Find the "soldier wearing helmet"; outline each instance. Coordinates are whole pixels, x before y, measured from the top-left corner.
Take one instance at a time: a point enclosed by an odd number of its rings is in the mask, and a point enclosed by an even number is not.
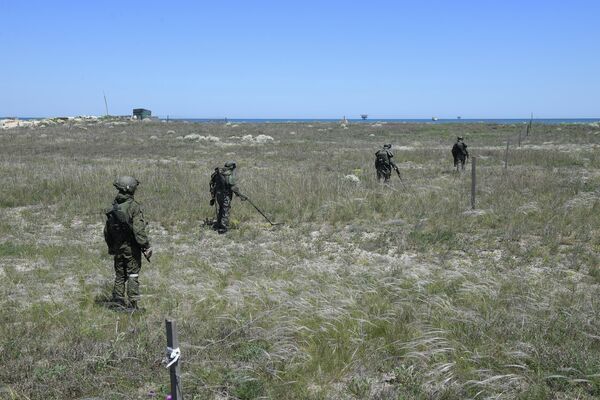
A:
[[[132,311],[137,310],[140,295],[138,278],[142,263],[142,252],[148,261],[152,255],[152,251],[146,230],[147,223],[144,219],[140,204],[134,200],[134,194],[139,184],[138,180],[130,176],[119,176],[112,185],[119,191],[111,207],[106,213],[107,219],[104,230],[104,235],[109,254],[114,255],[115,281],[113,291],[113,301],[116,306]],[[125,293],[126,293],[130,304],[127,304]]]
[[[376,158],[375,161],[375,165],[377,176],[378,181],[384,180],[384,184],[388,182],[391,176],[392,167],[399,174],[399,169],[392,159],[394,156],[391,150],[392,144],[384,144],[382,149],[378,150],[375,154]]]
[[[459,136],[453,146],[451,152],[453,157],[454,163],[454,167],[459,171],[459,161],[460,163],[460,167],[464,170],[466,160],[469,156],[466,143],[464,143],[464,138],[461,136]]]
[[[225,233],[229,228],[229,218],[233,194],[237,195],[243,202],[248,198],[240,193],[236,183],[236,178],[235,173],[236,165],[235,161],[229,161],[225,163],[223,168],[216,168],[211,176],[210,185],[210,192],[211,196],[210,205],[215,205],[215,201],[218,206],[217,219],[213,226],[216,231],[221,234]]]

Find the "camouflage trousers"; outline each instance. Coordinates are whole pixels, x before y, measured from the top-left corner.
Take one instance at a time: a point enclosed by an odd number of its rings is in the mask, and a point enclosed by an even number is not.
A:
[[[460,163],[461,168],[464,170],[465,166],[466,158],[464,155],[453,155],[454,161],[454,167],[458,169]]]
[[[134,251],[132,253],[126,252],[117,253],[114,257],[115,278],[113,292],[113,299],[121,303],[125,304],[125,291],[127,291],[127,296],[130,301],[138,302],[140,297],[138,276],[141,269],[141,250]]]
[[[391,176],[391,170],[392,172],[391,166],[383,164],[376,164],[377,180],[379,181],[384,180],[384,182],[388,182],[390,180]]]
[[[217,202],[219,206],[218,211],[217,220],[215,225],[215,229],[220,230],[225,230],[229,229],[229,223],[230,213],[232,198],[232,194],[225,194],[217,193]]]

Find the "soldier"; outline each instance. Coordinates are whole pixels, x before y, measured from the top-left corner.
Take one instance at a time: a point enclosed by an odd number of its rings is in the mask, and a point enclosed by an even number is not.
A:
[[[464,170],[466,160],[469,156],[466,143],[464,143],[463,137],[459,136],[453,146],[451,151],[453,156],[454,166],[458,172],[459,168],[458,164],[460,160],[462,170]]]
[[[213,224],[213,228],[220,234],[226,233],[229,228],[229,216],[233,194],[237,195],[243,202],[248,198],[240,193],[236,183],[235,170],[237,164],[233,161],[229,161],[224,164],[224,168],[216,168],[211,176],[210,185],[210,190],[211,196],[210,205],[213,206],[216,200],[218,207],[217,221]]]
[[[392,167],[399,175],[399,170],[397,166],[392,159],[394,155],[391,150],[392,144],[384,144],[382,149],[378,150],[375,154],[376,158],[375,161],[375,165],[377,176],[378,181],[381,181],[382,177],[384,180],[384,184],[388,182],[391,176]]]
[[[104,230],[104,235],[108,248],[109,254],[114,256],[115,279],[113,293],[113,302],[118,306],[131,311],[138,310],[138,304],[140,295],[138,277],[142,264],[141,258],[142,253],[149,262],[152,253],[152,249],[146,231],[147,224],[144,219],[140,204],[134,200],[134,193],[140,181],[130,176],[122,176],[117,178],[113,184],[118,191],[117,195],[110,209],[106,213],[107,219]],[[125,289],[127,285],[128,307],[125,298]]]

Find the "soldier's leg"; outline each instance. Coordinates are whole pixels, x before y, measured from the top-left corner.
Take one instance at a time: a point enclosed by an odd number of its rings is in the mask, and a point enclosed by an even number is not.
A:
[[[140,297],[139,287],[139,283],[138,279],[141,268],[141,251],[137,250],[138,251],[134,251],[132,256],[127,257],[127,293],[131,306],[135,308]]]
[[[213,225],[213,229],[217,230],[218,229],[221,227],[222,213],[222,203],[220,199],[217,203],[218,205],[217,213],[217,217],[215,222]]]
[[[386,167],[382,170],[384,178],[384,183],[386,183],[390,180],[391,176],[391,170],[392,172],[391,166],[384,166]]]
[[[214,228],[218,230],[223,228],[224,227],[224,223],[223,219],[226,212],[225,207],[225,203],[228,196],[222,193],[217,193],[217,201],[218,207],[217,220]]]
[[[221,226],[219,232],[223,233],[229,229],[229,221],[231,204],[231,200],[232,200],[231,196],[225,196],[221,209],[222,211],[221,222]]]
[[[113,290],[113,301],[121,305],[125,305],[125,290],[126,272],[127,264],[125,259],[122,254],[114,255],[114,260],[115,278]]]

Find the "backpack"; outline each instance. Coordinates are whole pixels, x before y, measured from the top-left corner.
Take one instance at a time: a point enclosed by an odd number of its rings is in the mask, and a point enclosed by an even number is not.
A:
[[[376,157],[376,163],[381,164],[385,164],[385,165],[389,164],[389,155],[388,151],[383,149],[384,150],[380,150],[375,153]]]
[[[467,147],[466,144],[465,144],[461,142],[457,142],[453,144],[452,151],[453,156],[457,156],[460,157],[467,154],[466,147]]]
[[[233,174],[231,171],[218,168],[215,168],[215,170],[211,176],[211,180],[210,185],[212,195],[217,191],[226,191],[230,190],[235,183],[235,179]]]
[[[120,204],[115,202],[112,207],[106,213],[107,220],[106,223],[106,234],[105,238],[109,249],[109,253],[113,254],[124,242],[131,240],[133,233],[131,225],[127,211],[127,207],[124,207],[126,203],[122,203]]]

